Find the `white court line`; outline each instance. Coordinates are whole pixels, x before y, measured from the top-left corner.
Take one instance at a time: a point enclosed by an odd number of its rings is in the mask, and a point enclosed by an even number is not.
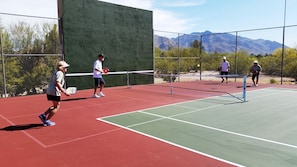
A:
[[[103,119],[107,118],[112,117],[123,115],[130,114],[130,113],[143,112],[147,110],[156,109],[169,106],[175,105],[180,107],[194,109],[193,111],[186,112],[181,114],[177,114],[172,116],[173,117],[181,115],[189,114],[195,112],[204,110],[217,107],[224,105],[225,104],[220,104],[198,109],[196,108],[184,106],[182,104],[188,103],[196,101],[202,101],[206,99],[208,99],[220,97],[221,96],[216,96],[214,97],[210,97],[199,99],[192,100],[176,103],[159,106],[145,109],[146,110],[139,110],[128,112],[117,114],[99,118],[96,118],[97,120],[102,121],[107,123],[112,124],[112,123],[102,120]],[[117,129],[115,129],[98,133],[90,135],[77,138],[73,138],[73,139],[62,142],[57,143],[46,146],[44,147],[52,147],[60,145],[78,141],[93,137],[104,134],[120,130],[118,127]],[[137,124],[133,125],[135,126],[152,122],[164,119],[167,119],[165,118],[159,118],[150,121],[144,122]],[[271,94],[268,94],[264,95],[259,97],[263,97],[273,95]],[[259,90],[252,90],[255,91],[260,91],[261,89]],[[119,126],[118,125],[114,124],[112,125],[115,125],[119,127]],[[120,96],[118,95],[114,94],[116,95],[114,96]],[[125,127],[121,127],[120,125],[121,129]],[[146,100],[144,101],[148,101],[150,100]],[[274,92],[273,94],[275,94]],[[125,98],[127,98],[126,96]],[[133,97],[132,99],[134,99]],[[67,110],[66,108],[65,110]],[[160,117],[159,115],[158,117]]]
[[[116,131],[121,130],[121,128],[117,128],[115,129],[114,129],[98,133],[90,135],[77,138],[71,139],[73,140],[69,140],[62,142],[56,143],[54,144],[48,145],[45,147],[53,147],[65,144],[71,143],[73,142],[82,140],[97,136],[105,134]]]
[[[141,132],[131,129],[131,128],[139,125],[146,124],[153,122],[158,121],[165,119],[169,119],[180,122],[209,129],[226,133],[243,137],[261,141],[271,143],[288,147],[296,149],[297,147],[297,146],[280,142],[275,141],[257,137],[238,133],[221,129],[208,126],[185,121],[172,118],[178,116],[188,114],[199,111],[217,107],[224,105],[222,104],[213,106],[199,109],[191,107],[184,106],[180,105],[182,104],[194,101],[201,101],[205,99],[213,98],[215,97],[209,97],[207,98],[203,98],[203,99],[187,101],[179,103],[172,104],[155,107],[142,110],[130,111],[132,112],[118,114],[100,118],[97,118],[97,120],[123,128],[148,137],[167,143],[187,150],[206,156],[217,160],[231,164],[242,167],[243,166],[238,164],[216,157],[212,156],[202,152],[173,143],[154,136],[149,135],[145,133]],[[155,116],[160,118],[152,120],[127,126],[127,127],[104,120],[104,118],[108,118],[133,113],[135,113],[138,112]],[[156,114],[145,112],[145,111],[164,107],[169,106],[171,106],[174,105],[181,107],[193,109],[197,109],[192,111],[174,115],[169,117],[167,117]],[[254,99],[261,98],[273,95],[278,93],[275,92],[255,97],[251,99]],[[264,89],[259,89],[261,90],[252,90],[253,92],[256,91],[260,91]],[[269,87],[265,89],[269,90]]]
[[[191,100],[177,103],[164,105],[145,109],[146,110],[157,109],[163,107],[165,107],[175,105],[180,107],[194,109],[193,111],[188,112],[180,114],[173,115],[172,117],[182,115],[189,114],[195,112],[204,110],[221,106],[224,104],[215,105],[208,107],[198,109],[196,108],[184,106],[182,104],[188,103],[196,101],[202,101],[206,99],[208,99],[220,97],[221,96],[218,96],[214,97],[209,97],[201,99]],[[57,143],[49,145],[46,145],[41,142],[25,131],[23,130],[21,131],[25,134],[30,138],[36,142],[40,145],[45,148],[52,147],[73,142],[78,141],[96,136],[119,130],[121,129],[114,129],[112,130],[106,131],[98,133],[91,135],[80,137],[69,140],[62,142]],[[144,110],[138,110],[134,111],[118,114],[113,115],[100,118],[97,118],[97,120],[101,120],[105,118],[117,116],[121,115],[125,115],[130,113],[139,112],[143,112]],[[4,116],[0,115],[0,116],[12,125],[16,125],[14,123],[10,121],[6,118]],[[138,124],[138,125],[156,121],[165,118],[159,118],[161,119],[156,119],[152,121],[145,122]],[[36,115],[34,114],[28,114],[31,115]],[[265,96],[270,96],[266,94]],[[69,109],[65,109],[63,110],[67,110]],[[135,126],[137,125],[136,123]]]
[[[160,117],[159,118],[148,121],[143,122],[127,126],[127,127],[104,120],[105,118],[109,118],[115,116],[119,116],[133,113],[137,113],[137,112],[146,114],[147,113],[143,111],[145,110],[136,110],[138,111],[127,112],[129,113],[123,113],[105,117],[97,118],[98,121],[100,121],[119,127],[145,136],[158,140],[177,147],[205,156],[219,161],[223,162],[240,167],[244,167],[243,165],[237,164],[233,162],[229,161],[210,155],[193,149],[167,141],[157,137],[149,135],[145,133],[140,132],[132,129],[130,128],[137,126],[154,122],[159,121],[165,119],[167,119],[167,117],[164,117],[157,115],[154,116]],[[156,107],[151,108],[146,110],[155,109],[168,106],[174,105],[185,108],[195,109],[195,110],[179,114],[173,115],[174,116],[178,116],[188,114],[199,111],[206,110],[212,108],[218,107],[224,105],[222,104],[216,105],[199,109],[191,107],[183,106],[181,104],[189,102],[189,101],[185,102],[182,102],[174,104],[167,105]],[[198,101],[196,100],[191,100],[194,101]],[[201,99],[197,100],[200,101],[200,100]]]
[[[199,111],[207,110],[208,109],[218,107],[222,105],[223,104],[218,104],[220,105],[216,105],[208,107],[198,109],[196,108],[188,107],[180,105],[177,105],[177,106],[185,108],[196,109],[191,111],[190,111],[179,114],[173,115],[171,117],[179,116],[188,114],[193,113]],[[145,124],[158,121],[160,120],[167,119],[167,117],[160,116],[156,114],[147,114],[148,115],[152,115],[160,118],[149,120],[150,121],[146,121],[139,123],[131,125],[126,126],[128,127],[132,127]],[[123,115],[127,115],[131,113],[142,113],[146,114],[146,113],[145,110],[138,110],[136,111],[135,111],[127,113],[123,113],[114,115],[115,116],[113,117],[119,116]],[[101,121],[107,118],[109,118],[114,116],[108,116],[109,117],[105,117],[97,118],[97,120]],[[162,108],[160,107],[155,107],[152,109],[158,108]]]
[[[276,87],[267,87],[269,88],[265,88],[273,91],[283,92],[292,93],[296,93],[297,89],[290,88]]]
[[[21,130],[22,134],[23,133],[28,137],[37,143],[44,148],[48,147],[47,146],[37,139],[28,133],[24,130]],[[17,124],[15,124],[11,121],[7,119],[7,118],[0,114],[0,117],[9,123],[13,126],[15,125]]]
[[[128,114],[137,112],[142,111],[150,110],[155,109],[157,109],[170,106],[175,106],[173,105],[179,106],[184,108],[197,109],[197,108],[190,107],[186,106],[183,106],[182,104],[194,102],[198,101],[202,101],[207,99],[211,99],[220,97],[222,96],[216,96],[212,97],[209,97],[198,99],[191,100],[175,103],[163,105],[149,108],[138,110],[122,113],[111,115],[103,117],[97,118],[98,119],[103,119],[111,117],[119,116]],[[211,106],[211,108],[214,107],[220,106],[225,104],[220,104],[218,105]],[[199,108],[199,112],[201,110],[204,110],[204,108],[201,108],[200,110]],[[206,107],[205,109],[207,109],[210,107]]]
[[[121,130],[121,128],[116,128],[118,129],[113,129],[111,130],[98,133],[90,135],[77,138],[73,138],[73,139],[62,142],[57,143],[45,146],[48,147],[52,147],[64,144],[67,144],[73,142],[78,141],[89,138],[104,134],[112,132],[119,130]],[[102,117],[101,118],[97,118],[97,120],[101,121],[102,119],[110,117],[123,115],[131,113],[139,112],[142,110],[136,110],[138,111],[134,111],[126,113],[116,114],[112,116]],[[153,119],[155,120],[143,122],[138,124],[134,124],[134,126],[135,126],[151,122],[158,121],[159,119],[163,119],[165,118],[161,118],[157,119]],[[197,111],[199,111],[210,108],[216,107],[222,105],[222,104],[218,105],[205,108],[199,109],[198,108]],[[176,103],[176,105],[184,103],[187,103],[185,102],[179,102],[181,103]],[[152,109],[156,108],[160,108],[161,106],[157,107],[150,108]],[[181,106],[180,107],[188,108],[190,107]],[[186,113],[196,112],[194,111],[188,112]],[[164,105],[167,106],[171,106],[169,105]],[[191,109],[195,109],[197,108],[193,108]],[[191,101],[196,101],[194,100],[193,100]],[[189,102],[188,100],[187,102]],[[162,107],[164,107],[163,105]],[[104,120],[103,122],[105,122]]]
[[[66,141],[53,144],[47,145],[44,144],[40,141],[28,133],[24,130],[19,130],[23,133],[28,137],[40,145],[44,148],[48,148],[61,145],[66,144],[73,142],[78,141],[89,138],[96,136],[101,135],[112,132],[117,131],[123,129],[121,128],[117,128],[115,129],[114,129],[98,133],[82,137],[71,139],[73,140],[68,140]],[[15,124],[11,121],[7,119],[7,118],[0,114],[0,117],[6,121],[11,125],[13,125],[11,126],[17,125]]]
[[[23,133],[34,141],[40,145],[45,148],[49,147],[53,147],[56,146],[73,142],[85,139],[99,135],[100,135],[118,130],[120,129],[113,129],[113,130],[102,132],[91,135],[81,137],[70,140],[49,145],[46,145],[25,131],[23,130],[20,131]],[[201,101],[205,99],[213,98],[217,98],[215,97],[209,97],[201,99],[187,101],[171,104],[145,109],[148,110],[155,109],[163,107],[175,105],[186,108],[190,108],[191,109],[191,107],[182,106],[181,104],[187,103],[195,101]],[[123,115],[136,112],[142,112],[145,110],[136,110],[138,111],[133,111],[125,113],[118,114],[110,116],[99,118],[97,118],[97,120],[101,120],[105,118],[112,117],[116,116]],[[193,112],[201,111],[205,109],[217,107],[222,105],[224,104],[219,104],[221,105],[217,105],[205,108],[198,109],[193,111],[181,114],[173,115],[175,116],[192,113]],[[0,113],[0,117],[5,120],[12,125],[16,125],[15,124],[2,115]],[[265,94],[267,95],[262,95],[264,96],[262,97],[272,95],[270,94]],[[36,114],[28,114],[24,116],[34,115]],[[144,123],[154,122],[152,121],[148,121],[150,122],[146,122]],[[156,119],[156,120],[153,121],[161,120],[160,119]],[[19,117],[21,116],[16,116],[16,118]],[[196,109],[197,108],[192,108],[192,109]],[[161,118],[161,119],[165,119],[166,118]],[[255,90],[253,91],[257,91],[259,90]],[[65,110],[67,110],[66,108]],[[143,122],[142,124],[144,124]],[[136,127],[136,124],[135,125]]]
[[[53,147],[56,146],[73,142],[85,139],[99,135],[100,135],[115,131],[121,129],[115,129],[107,131],[98,133],[91,135],[86,136],[72,139],[73,140],[68,140],[63,142],[55,143],[57,144],[46,145],[25,131],[23,130],[20,131],[23,133],[34,141],[40,145],[45,148],[49,147]],[[200,101],[211,98],[216,98],[221,96],[217,96],[215,97],[209,97],[200,99],[192,100],[176,103],[154,107],[146,109],[147,110],[149,110],[163,107],[175,105],[186,108],[192,108],[190,107],[183,106],[180,104],[196,101]],[[100,118],[97,118],[97,120],[101,120],[105,118],[117,116],[119,115],[123,115],[136,112],[142,112],[145,110],[136,110],[138,111],[134,111],[118,114]],[[16,125],[15,124],[2,115],[0,113],[0,117],[8,122],[12,125]],[[200,109],[185,113],[183,114],[188,114],[194,112],[200,111],[203,110],[203,109],[204,108]],[[36,114],[26,114],[28,115],[16,116],[14,117],[16,118],[24,116],[28,116],[34,115]],[[210,108],[217,107],[222,105],[224,104],[219,104],[221,105],[218,105],[210,107]],[[271,96],[267,94],[265,95],[259,97]],[[261,89],[259,90],[251,90],[254,91],[261,91]],[[182,115],[180,114],[176,114],[178,115],[173,115],[175,116]],[[63,109],[66,110],[71,110],[69,109]],[[268,89],[270,88],[266,88],[264,89]],[[150,100],[146,100],[144,101],[148,101]],[[191,109],[195,109],[197,108],[193,108]],[[149,122],[145,122],[148,123],[150,123]],[[77,107],[80,108],[82,107]],[[165,118],[160,118],[163,119]],[[125,98],[127,98],[126,96]],[[205,109],[207,109],[206,107]],[[12,118],[14,118],[13,116]],[[158,120],[160,120],[159,118]],[[149,121],[151,122],[153,121]]]
[[[181,114],[177,114],[172,116],[173,117],[181,115],[189,114],[195,112],[204,110],[217,107],[224,105],[224,104],[215,105],[208,107],[198,109],[196,108],[185,106],[181,105],[183,104],[192,102],[197,101],[202,101],[206,99],[208,99],[220,97],[221,96],[216,96],[218,97],[209,97],[201,99],[191,100],[177,103],[164,105],[150,108],[143,110],[139,110],[123,113],[113,115],[99,118],[96,119],[105,122],[106,122],[101,119],[117,116],[124,115],[137,112],[142,112],[146,110],[156,109],[169,106],[175,105],[180,107],[194,109],[193,111],[186,112]],[[116,131],[121,129],[114,129],[112,130],[106,131],[98,133],[91,135],[76,138],[62,142],[57,143],[46,146],[44,147],[52,147],[73,142],[82,140],[100,135]],[[156,121],[161,120],[166,118],[158,118],[160,119],[155,119],[150,121],[144,122],[137,124],[133,125],[135,126],[139,125]],[[267,94],[262,97],[266,96],[270,96],[272,94]],[[108,122],[110,125],[111,123]],[[253,90],[256,91],[258,90]],[[147,99],[146,101],[148,101]]]
[[[195,109],[195,111],[194,111],[195,113],[197,108],[196,108],[185,106],[184,106],[181,104],[189,103],[197,101],[202,101],[208,99],[214,99],[222,96],[216,96],[212,97],[208,97],[199,99],[197,99],[186,101],[175,103],[163,105],[155,107],[148,108],[144,109],[138,110],[122,113],[111,115],[103,117],[97,118],[98,119],[105,119],[111,117],[119,116],[128,114],[137,112],[151,110],[153,109],[157,109],[170,106],[174,106],[174,105],[185,108]],[[214,105],[210,107],[202,108],[201,108],[196,111],[200,111],[202,110],[216,107],[221,106],[225,105],[224,104],[220,104],[218,105]],[[272,93],[259,96],[253,98],[251,99],[260,98],[273,95],[278,93],[274,92],[276,93]],[[259,89],[257,90],[252,90],[253,92],[256,91],[260,91],[264,89]],[[192,110],[190,113],[193,112]],[[186,113],[183,114],[187,114],[187,111]],[[264,88],[267,89],[269,88]]]
[[[266,88],[254,90],[248,91],[251,92],[261,91],[265,90],[263,91],[267,90],[272,92],[273,93],[265,94],[251,98],[248,99],[255,99],[269,96],[277,94],[284,92],[289,93],[297,93],[293,91],[297,91],[297,90],[288,88],[282,88],[272,87],[268,87]]]
[[[257,137],[252,136],[239,133],[234,132],[221,129],[208,126],[200,124],[190,122],[177,119],[173,118],[171,118],[175,116],[168,117],[156,114],[150,113],[143,111],[138,111],[140,112],[148,115],[152,115],[158,117],[166,119],[169,119],[174,121],[181,122],[183,123],[192,125],[202,127],[208,129],[209,129],[226,133],[234,135],[243,137],[252,139],[266,142],[271,143],[288,147],[292,148],[297,149],[297,146],[295,145],[288,144],[271,140]]]
[[[149,135],[145,133],[138,131],[132,129],[128,127],[131,127],[137,125],[137,124],[125,127],[118,124],[113,123],[99,118],[97,118],[97,120],[119,127],[123,129],[125,129],[141,135],[146,136],[150,138],[152,138],[159,141],[172,145],[177,147],[180,148],[196,153],[213,159],[229,164],[239,167],[244,167],[243,165],[237,164],[233,162],[229,161],[213,156],[196,150],[180,145],[176,144],[177,143],[170,142],[154,136]],[[147,121],[147,123],[149,122],[151,121]]]

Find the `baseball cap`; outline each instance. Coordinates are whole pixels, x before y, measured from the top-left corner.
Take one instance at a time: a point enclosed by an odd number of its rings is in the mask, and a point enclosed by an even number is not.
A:
[[[255,59],[254,64],[258,64],[258,61],[256,60]]]
[[[226,57],[224,55],[223,59],[226,60]]]
[[[100,57],[105,57],[103,53],[101,53],[97,56]]]
[[[71,66],[69,64],[64,61],[59,61],[57,65],[59,67],[64,67],[65,68]]]

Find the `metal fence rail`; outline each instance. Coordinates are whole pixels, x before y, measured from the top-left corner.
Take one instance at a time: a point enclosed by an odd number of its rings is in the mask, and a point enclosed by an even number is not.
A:
[[[201,77],[204,70],[217,70],[223,54],[227,57],[231,64],[231,70],[233,74],[241,74],[247,72],[250,65],[246,63],[248,58],[255,56],[252,58],[263,58],[252,54],[253,50],[244,50],[242,47],[243,39],[249,38],[255,40],[261,40],[266,39],[267,34],[274,34],[276,41],[281,41],[280,53],[275,54],[282,54],[275,58],[274,62],[278,62],[274,69],[275,71],[270,72],[281,78],[280,83],[283,83],[284,72],[292,60],[287,58],[285,51],[285,46],[294,43],[297,45],[297,41],[288,41],[286,37],[297,33],[297,25],[283,25],[283,26],[260,28],[208,34],[188,34],[177,32],[171,32],[160,30],[154,30],[154,35],[165,37],[169,39],[176,39],[164,49],[155,41],[154,46],[155,50],[154,55],[154,73],[182,74],[183,73],[193,72],[200,73]],[[44,54],[34,54],[30,53],[26,54],[14,52],[6,52],[6,48],[3,33],[4,27],[10,27],[6,25],[7,26],[0,27],[0,47],[1,51],[0,82],[0,93],[1,97],[24,95],[23,91],[28,93],[26,94],[36,93],[36,90],[30,91],[28,85],[21,81],[26,76],[26,82],[32,84],[31,89],[35,89],[35,87],[42,87],[37,89],[43,89],[42,85],[33,85],[47,82],[46,77],[41,79],[36,77],[29,62],[38,62],[43,69],[47,69],[51,73],[52,73],[55,61],[63,59],[63,55],[58,53]],[[43,22],[46,21],[52,21],[53,19],[58,26],[58,18],[53,18],[3,13],[0,12],[0,16],[26,17],[38,19]],[[218,51],[226,46],[224,42],[219,40],[226,35],[233,35],[233,37],[229,43],[233,43],[230,53],[223,53]],[[191,48],[190,43],[195,40],[199,41],[200,45],[197,50],[188,50]],[[18,76],[10,72],[14,69],[6,69],[8,65],[24,75]],[[186,44],[181,42],[185,36],[193,40]],[[267,59],[263,59],[262,63],[264,67],[268,64],[272,63]],[[213,40],[211,45],[206,47],[206,40]],[[18,63],[20,61],[25,62],[26,66],[22,64]],[[296,50],[297,46],[289,46]],[[214,47],[216,51],[209,49]],[[91,75],[91,73],[85,73],[85,75]],[[158,48],[161,54],[157,53]],[[264,72],[268,69],[263,68]],[[33,81],[40,80],[37,82]]]

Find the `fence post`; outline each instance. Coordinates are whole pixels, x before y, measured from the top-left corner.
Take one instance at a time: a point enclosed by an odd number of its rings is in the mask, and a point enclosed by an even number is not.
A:
[[[6,81],[5,68],[5,64],[4,64],[5,62],[4,57],[5,59],[3,51],[2,35],[2,29],[0,32],[0,41],[1,49],[2,63],[2,67],[3,81],[4,92],[4,96],[7,97],[7,90]]]
[[[247,77],[248,76],[244,75],[243,80],[243,101],[246,102],[246,81]]]
[[[127,84],[127,88],[130,88],[129,73],[129,71],[125,71],[128,73],[126,73],[127,79],[126,78]]]
[[[172,85],[173,81],[173,74],[171,72],[170,79],[170,94],[173,94],[173,83]]]

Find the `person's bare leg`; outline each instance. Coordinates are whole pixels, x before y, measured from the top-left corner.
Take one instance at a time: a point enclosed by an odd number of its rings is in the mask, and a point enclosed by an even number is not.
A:
[[[52,106],[48,108],[44,113],[45,117],[46,116],[54,109],[54,106]]]
[[[257,75],[256,78],[256,86],[258,86],[259,75]]]
[[[45,120],[50,120],[56,113],[60,107],[60,102],[54,101],[53,100],[53,105],[52,110],[50,110],[47,116],[47,119]]]
[[[96,85],[94,88],[94,96],[96,94],[97,90],[98,87]]]
[[[252,76],[252,80],[254,87],[256,85],[255,80],[255,76]]]
[[[103,92],[102,91],[104,87],[104,83],[101,83],[100,86],[99,92],[99,96],[104,97],[105,96]]]
[[[101,93],[104,87],[104,84],[100,84],[100,91]]]

